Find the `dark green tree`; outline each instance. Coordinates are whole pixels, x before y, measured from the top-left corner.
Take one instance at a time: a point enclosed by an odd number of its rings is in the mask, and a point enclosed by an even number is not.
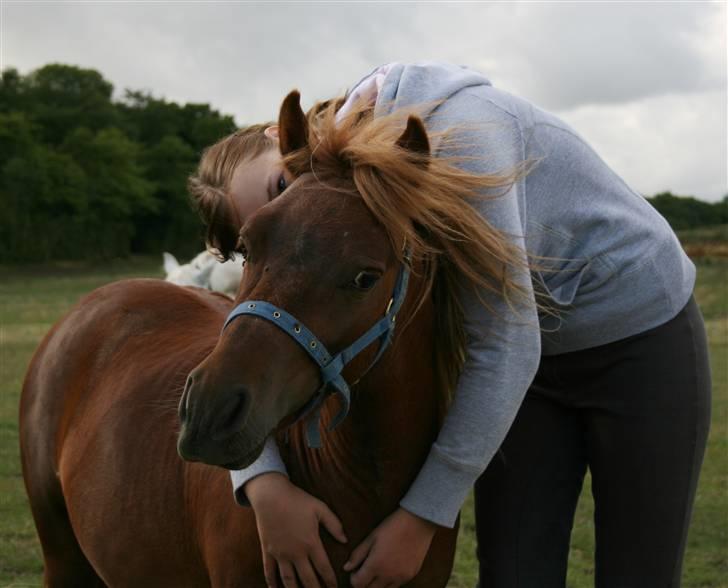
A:
[[[21,102],[23,97],[23,80],[18,71],[14,68],[9,68],[2,71],[0,78],[0,113],[22,110],[22,106]]]
[[[192,147],[176,135],[167,135],[157,143],[144,151],[145,176],[150,179],[154,187],[154,197],[159,206],[153,210],[139,210],[135,216],[135,224],[137,231],[133,244],[133,250],[138,252],[172,250],[184,256],[191,256],[200,250],[202,234],[199,218],[190,205],[186,184],[187,178],[196,166],[197,156]]]
[[[10,261],[45,260],[56,258],[75,258],[86,243],[81,240],[83,234],[78,232],[77,220],[82,218],[87,206],[87,179],[84,172],[71,157],[37,144],[23,153],[8,160],[0,171],[0,196],[4,213],[0,217],[0,230],[3,258]]]
[[[36,70],[23,80],[23,92],[24,109],[42,130],[42,141],[54,145],[59,145],[72,130],[82,126],[94,131],[113,126],[119,126],[120,116],[112,101],[113,86],[94,70],[59,64],[51,64]]]
[[[664,192],[647,199],[666,219],[674,230],[683,230],[703,226],[719,224],[726,221],[719,204],[715,204],[699,200],[693,197],[677,196],[669,192]]]
[[[88,257],[105,257],[128,254],[131,249],[131,241],[135,233],[134,218],[136,214],[156,211],[160,203],[154,198],[154,186],[144,176],[142,167],[139,163],[141,148],[118,129],[104,129],[94,134],[86,128],[78,128],[67,137],[62,146],[63,152],[71,156],[84,172],[87,178],[86,209],[77,219],[80,225],[84,227],[86,243],[84,248]]]

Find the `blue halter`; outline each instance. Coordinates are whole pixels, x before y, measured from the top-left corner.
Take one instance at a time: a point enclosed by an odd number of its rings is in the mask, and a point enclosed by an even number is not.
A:
[[[322,384],[314,396],[298,411],[294,422],[309,416],[306,426],[306,436],[309,447],[321,448],[321,439],[319,429],[320,412],[323,402],[329,394],[328,385],[332,386],[339,395],[342,403],[342,408],[329,425],[329,432],[337,427],[348,414],[351,394],[349,386],[340,373],[348,363],[375,340],[379,339],[379,349],[371,364],[354,385],[377,363],[391,342],[394,332],[396,316],[402,305],[406,296],[410,270],[410,253],[405,251],[403,264],[399,271],[393,293],[383,318],[378,321],[364,334],[347,348],[333,356],[311,331],[293,316],[282,309],[265,301],[247,300],[235,307],[228,316],[223,327],[223,331],[235,317],[247,314],[260,317],[276,325],[295,340],[319,366],[322,380]]]

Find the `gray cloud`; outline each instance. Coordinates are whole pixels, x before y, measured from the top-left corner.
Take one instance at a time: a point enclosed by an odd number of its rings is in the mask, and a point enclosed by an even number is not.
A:
[[[638,189],[649,192],[657,185],[715,200],[728,190],[725,175],[725,131],[725,108],[719,104],[726,88],[725,39],[726,6],[721,3],[552,3],[415,4],[411,3],[86,3],[4,3],[2,9],[2,66],[17,66],[23,73],[54,60],[97,68],[120,89],[144,88],[172,100],[206,102],[235,115],[240,125],[274,117],[281,98],[293,87],[300,88],[307,103],[342,92],[372,68],[384,62],[438,59],[471,65],[488,75],[495,84],[560,113],[586,134],[620,173],[627,174]],[[664,176],[665,135],[673,144],[670,175]],[[705,162],[698,165],[689,146],[702,145]],[[700,107],[703,117],[689,115]]]
[[[502,46],[510,48],[511,61],[501,72],[506,80],[547,107],[555,109],[571,108],[585,104],[610,104],[670,93],[700,91],[725,87],[725,72],[718,60],[707,59],[700,41],[720,14],[720,5],[659,4],[649,3],[612,5],[601,3],[537,5],[507,33],[513,37],[512,43],[502,38]]]
[[[589,106],[559,112],[562,118],[578,130],[613,168],[638,192],[647,195],[669,190],[679,194],[720,197],[728,193],[728,181],[726,166],[728,160],[726,128],[726,97],[724,92],[714,90],[679,94],[675,93],[641,99],[633,102],[609,105]],[[696,193],[695,186],[701,186],[701,191]]]

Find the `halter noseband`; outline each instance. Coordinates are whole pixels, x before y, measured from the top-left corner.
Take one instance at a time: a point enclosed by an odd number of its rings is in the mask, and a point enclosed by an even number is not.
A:
[[[342,408],[329,425],[329,432],[337,427],[347,415],[350,407],[350,389],[341,372],[358,354],[376,340],[379,339],[379,348],[373,361],[354,385],[377,363],[391,342],[394,332],[396,316],[402,305],[406,296],[410,270],[411,257],[407,248],[404,253],[404,261],[399,271],[396,283],[384,316],[352,344],[337,354],[332,356],[318,338],[298,320],[284,310],[265,301],[247,300],[235,307],[227,317],[222,330],[226,328],[232,320],[241,315],[249,314],[268,320],[293,338],[319,366],[322,380],[322,384],[314,396],[297,412],[294,422],[307,417],[306,434],[308,446],[316,448],[322,447],[319,429],[320,412],[323,402],[329,394],[328,385],[332,386],[339,395],[342,403]]]

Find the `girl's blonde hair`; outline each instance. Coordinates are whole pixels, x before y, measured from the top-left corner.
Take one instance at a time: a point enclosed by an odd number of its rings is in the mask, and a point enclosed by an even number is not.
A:
[[[188,178],[188,188],[194,207],[198,212],[206,228],[205,240],[208,249],[215,253],[222,259],[228,259],[232,255],[242,223],[229,191],[233,173],[239,164],[254,158],[272,148],[277,148],[277,142],[265,134],[265,130],[276,123],[270,122],[245,127],[225,137],[203,151],[197,171]]]
[[[244,127],[231,134],[204,150],[197,171],[188,178],[188,188],[193,204],[206,228],[205,240],[207,249],[216,254],[220,260],[227,260],[233,256],[238,238],[238,234],[243,223],[230,193],[230,186],[235,169],[242,163],[251,160],[272,148],[278,148],[278,142],[265,134],[266,129],[277,124],[273,121]],[[314,121],[318,114],[330,106],[337,109],[343,104],[345,98],[337,98],[315,103],[306,115]]]

